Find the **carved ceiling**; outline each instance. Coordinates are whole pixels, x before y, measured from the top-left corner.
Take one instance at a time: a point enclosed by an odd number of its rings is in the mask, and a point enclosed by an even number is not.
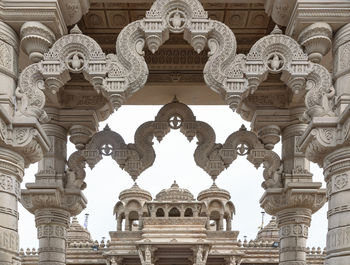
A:
[[[207,49],[198,55],[193,49],[183,38],[182,34],[171,34],[169,40],[154,54],[145,48],[145,56],[150,72],[146,86],[128,100],[127,104],[148,104],[165,104],[176,94],[178,98],[187,104],[225,104],[219,95],[207,88],[203,79],[203,69],[207,59]],[[88,35],[97,41],[105,53],[115,53],[116,38],[121,30],[129,23],[144,17],[146,10],[150,9],[152,3],[111,3],[106,0],[91,4],[89,12],[84,16],[78,25],[84,34]],[[270,32],[275,25],[265,12],[263,3],[237,3],[233,4],[223,3],[203,3],[204,7],[208,12],[210,18],[221,21],[230,27],[235,34],[237,41],[237,52],[246,54],[255,42]],[[70,83],[74,86],[74,80]]]

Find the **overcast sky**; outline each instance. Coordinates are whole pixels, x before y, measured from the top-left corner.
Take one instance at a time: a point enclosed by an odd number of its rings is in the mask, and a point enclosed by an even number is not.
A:
[[[195,164],[193,156],[196,145],[196,138],[190,144],[184,135],[178,130],[173,130],[159,143],[154,139],[154,147],[156,154],[156,159],[154,165],[139,176],[137,182],[140,187],[149,191],[153,197],[162,189],[167,188],[176,180],[180,187],[189,189],[195,197],[201,191],[210,187],[212,183],[210,176]],[[120,169],[116,162],[109,157],[105,157],[92,171],[86,166],[87,174],[86,178],[87,188],[83,191],[88,200],[87,208],[77,217],[83,225],[85,213],[89,213],[88,229],[94,239],[99,241],[104,237],[109,240],[109,231],[116,231],[116,221],[113,215],[113,208],[118,199],[119,193],[123,190],[129,188],[133,185],[133,181],[127,173]],[[239,157],[218,178],[216,182],[218,186],[229,191],[237,212],[233,218],[232,229],[240,231],[239,238],[243,240],[244,235],[249,240],[255,238],[261,223],[261,210],[259,200],[264,191],[261,185],[263,179],[262,174],[263,168],[257,169],[243,157]],[[126,143],[133,143],[134,133],[141,124],[154,119],[161,106],[123,106],[107,120],[109,126],[123,137]],[[206,122],[212,126],[216,133],[218,143],[223,143],[231,133],[238,130],[243,122],[240,116],[230,110],[228,106],[190,106],[198,120]],[[24,249],[38,247],[34,217],[19,204],[20,217],[19,222],[20,247]],[[308,243],[308,247],[319,247],[324,248],[326,244],[327,220],[326,216],[327,204],[313,216]],[[26,170],[22,188],[26,182],[34,182],[34,175],[37,169],[37,165],[33,165]],[[325,188],[322,171],[317,165],[312,165],[311,170],[314,175],[314,181],[320,181]],[[75,150],[73,145],[69,143],[68,152],[71,153]],[[280,143],[273,150],[280,154]],[[265,225],[270,220],[270,216],[265,215]],[[100,131],[105,126],[106,122],[100,124]],[[250,128],[249,123],[245,123],[246,127]]]

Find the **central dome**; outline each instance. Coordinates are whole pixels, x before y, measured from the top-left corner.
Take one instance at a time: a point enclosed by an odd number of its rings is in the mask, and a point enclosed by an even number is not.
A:
[[[156,194],[155,201],[194,201],[194,197],[191,193],[191,192],[186,189],[183,189],[179,188],[179,187],[175,180],[174,182],[169,189],[165,189],[161,190],[157,195]]]

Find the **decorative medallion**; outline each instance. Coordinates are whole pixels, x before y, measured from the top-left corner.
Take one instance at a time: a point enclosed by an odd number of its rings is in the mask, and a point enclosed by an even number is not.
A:
[[[79,73],[83,70],[85,58],[83,54],[80,52],[76,51],[71,53],[67,56],[66,62],[67,66],[71,72],[75,73]]]
[[[183,119],[179,114],[175,114],[171,116],[168,121],[169,127],[173,129],[179,129],[182,125]]]
[[[105,144],[101,146],[100,149],[100,153],[103,155],[108,156],[112,154],[113,153],[113,149],[114,149],[112,145],[110,144]]]
[[[347,185],[348,181],[348,177],[347,174],[342,174],[335,177],[334,185],[334,188],[337,190],[339,190],[343,188]]]
[[[277,52],[274,52],[269,55],[267,59],[267,66],[270,72],[273,73],[277,73],[281,72],[283,68],[285,63],[285,59],[284,59],[283,55]]]
[[[186,18],[186,14],[182,11],[178,9],[175,10],[171,11],[170,11],[167,17],[167,21],[171,31],[175,33],[179,33],[183,31],[185,26]]]
[[[247,146],[245,143],[240,143],[242,144],[237,145],[236,150],[238,154],[238,155],[242,156],[247,154],[249,150],[248,144]]]

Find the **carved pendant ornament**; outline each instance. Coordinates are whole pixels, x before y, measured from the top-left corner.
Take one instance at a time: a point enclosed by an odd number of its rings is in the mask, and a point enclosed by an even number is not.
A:
[[[84,169],[86,162],[91,169],[101,160],[103,156],[111,156],[118,164],[123,169],[128,172],[134,180],[145,170],[153,165],[156,156],[153,147],[153,139],[162,140],[165,135],[169,133],[171,129],[178,129],[190,142],[195,136],[198,141],[194,156],[196,164],[209,174],[214,181],[225,168],[228,168],[238,155],[242,156],[247,155],[247,158],[256,168],[263,164],[265,169],[263,175],[265,180],[262,185],[265,189],[270,188],[278,188],[282,187],[281,173],[281,161],[278,155],[274,152],[265,148],[264,145],[254,132],[248,131],[243,125],[240,130],[231,134],[222,145],[215,142],[215,133],[212,127],[208,124],[201,121],[197,121],[191,109],[186,105],[176,100],[162,107],[158,113],[154,121],[149,121],[144,123],[136,130],[134,138],[136,143],[126,144],[121,136],[117,133],[111,130],[108,126],[102,131],[95,134],[82,149],[75,152],[69,157],[68,164],[68,171],[67,186],[71,188],[80,188],[84,186],[85,173]]]

